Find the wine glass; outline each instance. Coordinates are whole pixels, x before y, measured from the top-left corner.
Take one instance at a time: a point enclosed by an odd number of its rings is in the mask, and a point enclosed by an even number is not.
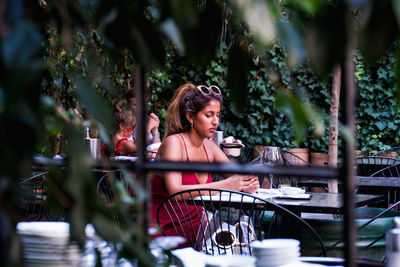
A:
[[[283,161],[281,155],[280,148],[275,146],[265,146],[260,159],[260,163],[264,165],[272,167],[272,166],[281,165]],[[273,180],[274,176],[270,173],[268,176],[269,180],[269,189],[273,189]]]

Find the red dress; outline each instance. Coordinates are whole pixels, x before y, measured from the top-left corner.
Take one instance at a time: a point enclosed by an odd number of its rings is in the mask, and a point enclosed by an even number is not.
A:
[[[189,205],[185,206],[182,202],[171,206],[177,211],[182,210],[184,218],[179,218],[179,220],[171,222],[171,220],[165,209],[160,210],[159,221],[164,233],[168,236],[177,236],[174,226],[174,224],[178,232],[178,235],[183,236],[189,239],[185,246],[189,246],[196,243],[196,235],[200,225],[200,219],[203,212],[202,207],[196,207]],[[152,199],[151,208],[152,217],[155,223],[156,221],[156,217],[157,209],[162,201],[169,196],[163,178],[158,175],[154,175],[150,178],[151,184],[151,195]],[[194,172],[182,173],[182,185],[192,185],[199,184],[198,178]],[[187,222],[191,218],[195,232],[187,233],[187,227],[183,227],[184,233],[182,233],[182,229],[177,225],[186,218]],[[179,135],[183,140],[186,152],[188,163],[190,161],[185,142],[182,136]],[[209,172],[206,184],[212,182],[211,174]],[[209,163],[208,155],[203,143],[203,146]],[[177,214],[181,214],[179,211]]]
[[[121,148],[122,142],[127,141],[129,141],[127,137],[125,137],[123,138],[118,140],[115,146],[116,157],[117,156],[134,156],[134,154],[135,153],[131,152],[127,154],[123,154],[121,151]]]

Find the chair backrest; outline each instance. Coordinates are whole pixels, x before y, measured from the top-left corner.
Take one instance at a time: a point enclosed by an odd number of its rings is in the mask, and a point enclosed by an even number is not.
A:
[[[282,150],[281,151],[282,158],[283,160],[283,164],[286,166],[307,166],[312,167],[312,164],[308,162],[294,154],[288,151]]]
[[[236,160],[237,163],[242,164],[247,164],[253,161],[257,158],[259,158],[260,154],[256,148],[250,144],[246,142],[241,142],[246,146],[241,149],[240,155]]]
[[[376,172],[390,166],[400,163],[400,160],[388,157],[376,156],[369,156],[365,157],[360,157],[355,159],[355,163],[357,171],[357,175],[362,176],[370,176]]]
[[[41,172],[34,175],[21,181],[19,187],[21,199],[20,213],[22,221],[60,221],[65,220],[61,214],[56,214],[52,212],[46,202],[47,195],[48,191],[48,187],[46,181],[46,176],[47,172]]]
[[[112,202],[114,198],[112,185],[110,183],[108,179],[108,175],[106,174],[104,174],[99,180],[97,184],[97,195],[99,199],[105,202]]]
[[[398,162],[393,165],[389,166],[388,166],[370,175],[372,177],[396,177],[400,178],[400,162]]]
[[[280,152],[282,157],[283,165],[286,166],[302,166],[313,167],[313,165],[294,154],[288,151],[282,150]],[[277,177],[274,179],[278,179],[277,184],[287,184],[287,183],[291,186],[297,186],[297,182],[304,178],[302,178],[297,176],[280,176],[282,177]]]
[[[400,178],[400,163],[396,163],[395,165],[389,166],[378,171],[372,174],[371,177],[377,177]],[[385,194],[386,200],[386,204],[392,205],[394,203],[400,200],[400,189],[398,188],[386,188],[388,189],[383,189],[379,191],[376,191],[370,190],[370,192],[378,194],[383,192]]]
[[[163,234],[167,236],[181,236],[185,237],[187,242],[184,246],[190,246],[199,251],[209,254],[252,254],[251,241],[269,238],[275,233],[271,233],[276,227],[277,222],[274,220],[267,220],[264,218],[271,218],[270,214],[277,211],[293,218],[312,233],[319,242],[321,246],[321,250],[325,253],[325,247],[319,235],[309,224],[296,214],[277,204],[246,193],[234,191],[217,189],[192,189],[173,194],[161,201],[156,212],[156,220]],[[284,236],[284,231],[280,233]]]

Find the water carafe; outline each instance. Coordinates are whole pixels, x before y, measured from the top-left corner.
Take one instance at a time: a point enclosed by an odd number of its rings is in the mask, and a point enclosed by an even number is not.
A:
[[[101,146],[100,139],[94,138],[90,138],[89,129],[89,127],[85,127],[86,134],[85,141],[87,147],[88,147],[91,157],[95,159],[100,159],[101,157]]]

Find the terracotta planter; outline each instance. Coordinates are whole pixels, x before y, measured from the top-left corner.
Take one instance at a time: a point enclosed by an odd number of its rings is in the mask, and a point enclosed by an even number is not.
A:
[[[288,148],[285,150],[293,154],[307,162],[309,162],[309,148]]]
[[[394,151],[390,151],[388,152],[379,153],[375,156],[379,156],[393,158],[397,158],[399,156],[398,152]]]
[[[359,150],[355,150],[355,158],[364,157],[369,155],[370,154],[366,151]]]
[[[326,167],[328,166],[328,153],[312,152],[311,153],[311,163],[313,166],[317,166]]]

